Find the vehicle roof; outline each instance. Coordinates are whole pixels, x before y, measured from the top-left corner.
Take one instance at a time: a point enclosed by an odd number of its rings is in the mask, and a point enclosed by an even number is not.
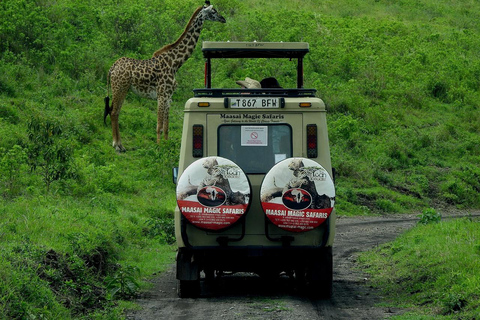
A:
[[[202,51],[205,58],[303,58],[309,51],[309,44],[305,42],[223,42],[214,42],[206,41],[203,42]]]

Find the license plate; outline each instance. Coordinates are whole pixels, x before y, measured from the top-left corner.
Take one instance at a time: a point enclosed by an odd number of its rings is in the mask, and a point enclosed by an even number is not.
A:
[[[242,108],[240,109],[247,108],[280,108],[279,98],[247,98],[239,97],[237,98],[230,98],[230,107],[233,108]]]

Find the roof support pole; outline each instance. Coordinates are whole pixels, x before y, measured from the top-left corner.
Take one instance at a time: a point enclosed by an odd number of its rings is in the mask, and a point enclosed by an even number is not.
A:
[[[303,88],[303,58],[298,58],[297,71],[297,88]]]
[[[205,64],[205,88],[211,88],[211,58],[207,58]]]

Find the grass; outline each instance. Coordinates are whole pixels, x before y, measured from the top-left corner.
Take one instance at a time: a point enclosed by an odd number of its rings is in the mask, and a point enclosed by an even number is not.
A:
[[[380,289],[388,302],[388,306],[400,306],[413,310],[395,319],[477,319],[480,315],[480,298],[478,294],[480,286],[480,276],[478,272],[480,265],[480,230],[479,226],[480,220],[471,218],[459,219],[439,222],[436,214],[432,220],[431,212],[424,212],[423,222],[401,236],[393,242],[380,246],[369,252],[362,254],[359,260],[361,264],[370,275],[372,284]]]
[[[259,309],[266,313],[275,313],[285,311],[291,311],[291,308],[287,306],[285,302],[283,301],[279,301],[275,299],[271,299],[261,298],[260,299],[256,299],[252,300],[252,308],[257,309]]]
[[[136,278],[141,279],[166,270],[173,261],[175,250],[170,244],[171,238],[166,238],[167,233],[162,233],[160,228],[152,228],[148,221],[161,215],[160,210],[153,210],[149,207],[135,211],[123,211],[134,203],[121,205],[122,200],[106,196],[100,199],[92,198],[88,203],[67,197],[57,197],[49,196],[36,199],[17,199],[0,206],[0,212],[11,212],[15,209],[15,215],[2,216],[2,248],[0,252],[3,272],[0,283],[4,309],[0,311],[12,318],[22,318],[32,314],[37,316],[42,315],[49,319],[63,319],[76,318],[87,311],[93,313],[114,307],[107,290],[112,284],[107,275],[113,276],[127,272],[134,266],[138,270],[138,274],[131,274]],[[139,283],[133,289],[115,298],[131,299],[147,284]],[[25,292],[27,288],[34,291],[38,296]],[[15,301],[22,301],[22,306],[15,306]],[[113,286],[122,284],[119,279]],[[172,224],[171,217],[165,224]],[[170,234],[170,229],[164,229]],[[99,304],[92,302],[99,300]]]

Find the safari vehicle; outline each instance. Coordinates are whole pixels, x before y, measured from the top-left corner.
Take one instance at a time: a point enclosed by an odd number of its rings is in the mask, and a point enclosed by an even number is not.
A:
[[[194,90],[194,97],[186,101],[179,164],[174,176],[177,186],[177,207],[175,213],[175,230],[178,247],[177,264],[178,293],[180,297],[194,297],[200,295],[200,280],[212,280],[226,272],[249,272],[272,278],[284,273],[298,280],[300,286],[316,297],[330,298],[332,291],[332,246],[334,238],[335,216],[334,205],[335,197],[326,120],[326,110],[323,101],[316,97],[316,89],[303,89],[303,58],[309,51],[309,43],[231,42],[204,42],[202,51],[206,60],[205,73],[205,88]],[[249,59],[253,58],[288,59],[297,65],[296,88],[225,89],[212,87],[212,61],[219,59]]]

